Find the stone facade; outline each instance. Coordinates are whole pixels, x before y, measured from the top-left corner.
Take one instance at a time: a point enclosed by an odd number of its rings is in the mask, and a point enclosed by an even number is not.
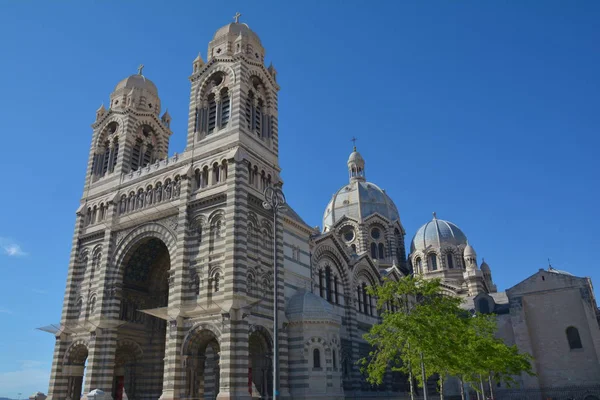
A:
[[[157,87],[140,72],[120,81],[111,95],[109,108],[100,107],[96,112],[84,191],[77,215],[60,327],[57,335],[47,400],[74,400],[94,388],[104,392],[105,399],[233,399],[268,398],[272,392],[273,296],[273,240],[277,242],[280,386],[281,397],[334,399],[395,396],[409,389],[405,377],[391,373],[380,387],[369,386],[355,363],[370,350],[361,337],[378,319],[375,303],[364,288],[413,272],[442,277],[447,292],[465,297],[470,305],[498,312],[505,340],[538,355],[561,341],[540,327],[549,322],[548,306],[557,320],[566,312],[580,331],[583,352],[539,356],[540,363],[556,363],[573,354],[568,367],[587,370],[561,375],[557,367],[524,384],[532,387],[554,382],[597,382],[599,338],[593,293],[583,280],[555,274],[540,286],[529,279],[504,293],[497,293],[487,264],[478,267],[475,252],[457,226],[434,218],[432,227],[438,242],[429,243],[428,225],[416,234],[408,259],[404,248],[405,234],[397,208],[384,190],[366,180],[364,158],[354,149],[348,161],[349,183],[340,188],[325,209],[322,231],[307,225],[289,206],[274,225],[273,212],[263,208],[263,192],[268,186],[282,187],[278,157],[278,85],[274,66],[264,67],[265,51],[257,35],[238,21],[218,29],[209,45],[207,62],[199,56],[192,63],[190,102],[186,149],[168,158],[171,116],[162,112]],[[555,279],[553,289],[542,289]]]

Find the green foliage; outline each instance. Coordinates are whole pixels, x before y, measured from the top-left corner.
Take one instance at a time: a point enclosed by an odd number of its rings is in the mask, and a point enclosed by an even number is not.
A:
[[[514,376],[523,372],[531,374],[531,357],[526,354],[519,354],[516,346],[507,346],[500,340],[494,337],[496,323],[494,315],[471,315],[460,307],[462,299],[443,294],[439,280],[425,280],[419,277],[408,276],[397,282],[386,280],[382,286],[369,288],[369,293],[377,298],[377,308],[382,311],[382,322],[373,326],[364,337],[372,346],[374,350],[367,357],[360,360],[361,369],[367,376],[368,381],[373,384],[381,384],[384,376],[389,369],[410,374],[416,378],[420,386],[424,385],[421,375],[421,361],[425,367],[426,379],[434,375],[444,376],[457,376],[476,387],[481,377],[491,374],[494,379],[511,382]],[[395,308],[396,312],[388,311]]]

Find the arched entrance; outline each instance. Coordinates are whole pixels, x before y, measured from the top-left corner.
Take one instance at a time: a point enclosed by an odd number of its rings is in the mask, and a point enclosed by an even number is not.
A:
[[[82,343],[74,343],[69,349],[66,355],[65,363],[63,365],[63,374],[67,376],[67,400],[79,400],[83,390],[83,385],[86,361],[88,356],[88,349],[86,345]]]
[[[169,250],[163,241],[154,237],[147,237],[142,239],[129,249],[122,262],[122,287],[119,319],[124,322],[118,329],[118,340],[120,344],[115,351],[115,365],[112,394],[114,400],[133,399],[142,395],[147,398],[158,399],[162,393],[166,336],[166,322],[162,319],[141,312],[141,310],[157,309],[168,306],[168,277],[170,266]]]
[[[190,334],[184,345],[184,357],[186,376],[185,393],[185,397],[193,399],[215,399],[219,392],[219,378],[220,374],[219,359],[220,347],[215,333],[207,329],[198,329]]]
[[[272,394],[273,388],[272,384],[273,380],[272,363],[272,347],[270,338],[264,329],[252,331],[249,337],[249,390],[253,398],[268,399],[272,398]]]

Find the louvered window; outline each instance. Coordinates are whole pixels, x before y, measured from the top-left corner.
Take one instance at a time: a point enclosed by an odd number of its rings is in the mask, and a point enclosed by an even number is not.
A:
[[[254,129],[258,136],[262,136],[262,130],[261,132],[262,126],[262,102],[259,101],[255,109],[254,118]]]
[[[229,95],[227,91],[226,90],[222,96],[221,103],[221,127],[225,127],[227,124],[229,120],[230,114],[230,100]]]
[[[251,130],[252,129],[252,125],[253,115],[252,117],[253,103],[254,97],[252,93],[253,92],[250,92],[246,101],[245,113],[246,113],[247,128]]]
[[[110,168],[110,172],[113,172],[117,162],[119,150],[119,145],[118,140],[115,140],[113,148],[113,153]]]
[[[139,139],[134,146],[132,150],[131,161],[131,170],[137,170],[139,167],[140,163],[141,149],[142,143]]]
[[[214,96],[211,96],[208,106],[208,133],[212,133],[214,130],[216,126],[217,111],[216,102]]]
[[[105,151],[103,156],[102,167],[101,175],[104,176],[108,170],[109,161],[110,151],[110,147],[108,142],[106,142],[105,147]]]
[[[143,158],[142,167],[144,167],[151,163],[152,161],[152,151],[153,149],[151,145],[148,145],[144,154]]]

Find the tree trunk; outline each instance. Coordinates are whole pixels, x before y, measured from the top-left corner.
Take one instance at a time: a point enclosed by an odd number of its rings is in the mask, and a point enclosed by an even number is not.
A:
[[[410,399],[413,400],[414,400],[414,389],[413,380],[412,369],[409,363],[409,381],[410,395]]]
[[[483,384],[483,381],[481,375],[479,377],[480,382],[480,386],[482,397],[485,400],[485,392]]]
[[[427,383],[425,368],[423,358],[423,354],[421,351],[420,355],[421,363],[421,370],[423,385],[423,400],[428,400],[428,396]]]
[[[461,399],[464,400],[465,400],[465,395],[464,384],[464,380],[463,382],[462,377],[460,377],[459,380],[460,385],[460,389]]]
[[[439,380],[439,386],[440,400],[444,400],[444,392],[443,394],[444,388],[444,380],[442,375],[440,375]]]
[[[490,399],[493,400],[494,400],[495,396],[494,397],[493,383],[491,373],[488,376],[489,389],[490,395]]]

